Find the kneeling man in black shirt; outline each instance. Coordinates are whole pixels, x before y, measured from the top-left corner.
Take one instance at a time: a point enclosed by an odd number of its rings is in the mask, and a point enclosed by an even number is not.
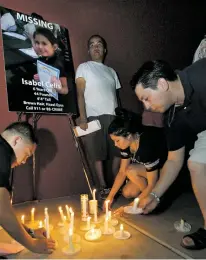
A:
[[[51,239],[46,239],[45,234],[45,229],[40,229],[32,230],[21,224],[18,220],[12,207],[11,202],[11,196],[12,186],[10,182],[11,176],[11,169],[24,163],[34,152],[36,148],[37,144],[37,140],[32,127],[29,123],[25,122],[15,122],[7,127],[0,136],[0,225],[8,232],[11,237],[31,251],[44,254],[48,253],[52,253],[55,248],[55,242]]]

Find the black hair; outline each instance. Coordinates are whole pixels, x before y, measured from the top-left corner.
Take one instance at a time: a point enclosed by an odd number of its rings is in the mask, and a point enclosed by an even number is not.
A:
[[[30,142],[33,143],[37,144],[38,142],[37,137],[35,135],[34,130],[32,126],[32,125],[27,122],[15,122],[11,124],[3,131],[9,131],[14,134],[19,134],[21,135]]]
[[[34,40],[37,34],[38,35],[42,35],[48,39],[52,45],[57,44],[58,44],[58,42],[51,30],[47,29],[48,28],[38,27],[34,33],[33,36]]]
[[[134,75],[131,79],[130,84],[134,90],[136,86],[136,85],[141,83],[143,87],[143,88],[147,88],[156,89],[158,80],[161,78],[163,78],[169,81],[174,81],[178,79],[177,75],[175,72],[167,62],[160,60],[156,60],[152,61],[149,61],[144,63]]]
[[[87,43],[87,46],[89,50],[90,44],[91,39],[96,37],[101,39],[104,49],[107,49],[107,44],[105,39],[101,36],[97,34],[93,35],[89,38],[89,39]]]
[[[116,117],[111,123],[108,129],[108,134],[113,134],[111,135],[126,137],[131,134],[136,134],[136,133],[140,135],[142,132],[143,131],[142,120],[141,116],[133,112],[129,111],[125,109],[119,108],[117,108],[115,109]]]

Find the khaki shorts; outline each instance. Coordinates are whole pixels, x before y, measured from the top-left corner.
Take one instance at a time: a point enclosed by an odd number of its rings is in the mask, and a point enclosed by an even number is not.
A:
[[[194,145],[194,148],[189,152],[190,156],[189,160],[194,162],[206,164],[206,131],[203,131],[197,135],[198,138]]]
[[[93,116],[88,118],[88,122],[95,120],[99,120],[101,125],[101,129],[97,131],[82,137],[82,140],[88,154],[90,158],[91,159],[95,161],[101,161],[106,160],[115,156],[120,158],[120,151],[119,149],[115,147],[114,143],[111,139],[108,133],[108,129],[111,122],[115,119],[115,115],[100,115],[102,116],[93,117]]]

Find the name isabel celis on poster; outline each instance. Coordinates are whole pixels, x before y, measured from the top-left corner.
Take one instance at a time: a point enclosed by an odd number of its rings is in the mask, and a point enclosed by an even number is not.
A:
[[[42,87],[46,86],[47,88],[60,89],[62,88],[62,86],[58,84],[54,83],[47,82],[35,81],[34,79],[30,80],[25,80],[23,77],[22,79],[22,83],[23,85],[38,86]]]

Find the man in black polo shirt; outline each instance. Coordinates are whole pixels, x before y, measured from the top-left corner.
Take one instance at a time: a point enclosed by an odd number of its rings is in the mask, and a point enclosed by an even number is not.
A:
[[[174,71],[169,64],[163,61],[149,61],[142,65],[142,66],[133,77],[131,83],[139,100],[142,101],[146,109],[156,112],[166,113],[166,122],[165,126],[167,131],[168,143],[169,149],[168,158],[162,170],[160,179],[150,195],[140,202],[140,207],[144,207],[144,214],[153,210],[159,202],[160,198],[175,180],[183,165],[187,136],[189,132],[195,134],[197,137],[194,147],[190,152],[190,156],[188,162],[188,167],[190,172],[193,189],[202,213],[204,220],[204,228],[200,228],[197,232],[185,236],[180,244],[187,249],[201,249],[206,248],[206,58],[204,58],[181,71]]]
[[[32,127],[29,123],[23,122],[17,122],[8,126],[3,132],[0,136],[0,224],[9,234],[12,237],[17,241],[30,250],[36,253],[52,253],[55,247],[55,241],[45,238],[45,230],[43,229],[32,230],[21,224],[18,220],[12,207],[11,202],[11,196],[12,185],[10,180],[11,178],[11,168],[18,166],[26,161],[34,152],[36,148],[37,142]]]

